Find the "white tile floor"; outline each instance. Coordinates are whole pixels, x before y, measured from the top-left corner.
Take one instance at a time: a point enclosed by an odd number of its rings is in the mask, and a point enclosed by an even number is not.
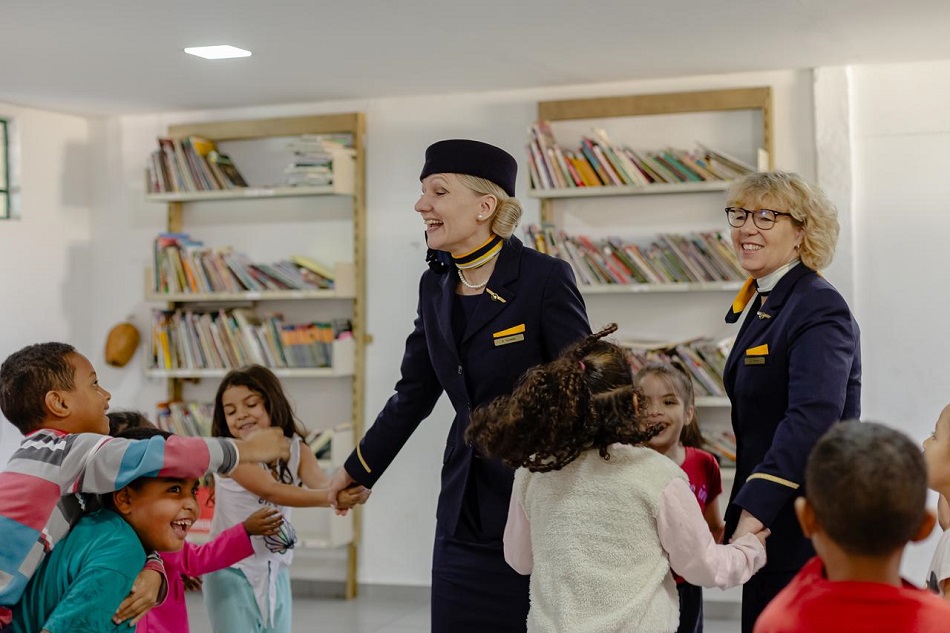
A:
[[[427,633],[429,629],[429,594],[427,589],[394,587],[362,587],[360,597],[352,601],[330,598],[294,597],[294,633],[310,633],[317,631],[324,633]],[[188,602],[191,633],[212,633],[200,594],[189,592]],[[704,633],[737,633],[740,624],[734,620],[720,620],[706,619]]]

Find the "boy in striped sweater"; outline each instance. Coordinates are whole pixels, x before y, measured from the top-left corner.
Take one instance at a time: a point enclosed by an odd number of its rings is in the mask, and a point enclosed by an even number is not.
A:
[[[105,493],[114,491],[140,477],[199,477],[212,470],[226,475],[240,462],[266,462],[289,457],[289,444],[278,429],[268,429],[247,440],[172,437],[135,441],[109,437],[107,412],[111,395],[99,385],[93,365],[71,345],[60,343],[33,344],[9,356],[0,367],[0,412],[26,436],[0,476],[0,613],[0,631],[9,625],[13,608],[35,570],[80,517],[85,504],[79,493]],[[152,606],[167,586],[160,558],[151,556],[130,595],[117,612],[117,620],[135,619]]]

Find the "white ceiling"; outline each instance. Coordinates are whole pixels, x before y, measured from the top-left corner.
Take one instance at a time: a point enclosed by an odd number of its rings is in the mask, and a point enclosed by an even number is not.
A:
[[[184,0],[4,0],[0,6],[0,101],[90,115],[202,109],[400,95],[464,92],[717,73],[950,58],[950,1],[942,0],[530,0]],[[182,53],[183,47],[227,43],[254,51],[250,58],[211,62]]]

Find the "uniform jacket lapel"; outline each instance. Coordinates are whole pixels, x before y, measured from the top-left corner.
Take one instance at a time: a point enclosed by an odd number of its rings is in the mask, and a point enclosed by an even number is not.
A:
[[[732,384],[735,379],[737,365],[744,356],[747,348],[761,339],[763,334],[775,320],[798,281],[805,276],[814,272],[803,264],[799,263],[781,278],[769,295],[763,307],[761,296],[756,296],[737,335],[733,350],[728,359],[725,369],[724,382],[728,385]]]
[[[486,286],[485,293],[476,310],[470,319],[462,340],[463,345],[473,336],[486,325],[491,322],[510,305],[516,294],[510,287],[518,278],[520,267],[520,258],[523,245],[517,237],[512,237],[507,240],[500,253],[494,270]]]

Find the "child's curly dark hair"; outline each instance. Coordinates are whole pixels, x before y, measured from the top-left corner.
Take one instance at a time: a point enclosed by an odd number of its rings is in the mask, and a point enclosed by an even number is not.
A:
[[[617,330],[616,324],[611,324],[600,331],[584,338],[565,350],[557,360],[534,367],[525,374],[511,395],[502,397],[473,411],[465,439],[487,455],[499,459],[512,468],[524,467],[535,472],[559,470],[577,458],[583,451],[596,448],[604,459],[609,459],[608,447],[613,443],[636,444],[645,442],[662,430],[659,424],[645,428],[638,408],[628,350],[602,339]]]

